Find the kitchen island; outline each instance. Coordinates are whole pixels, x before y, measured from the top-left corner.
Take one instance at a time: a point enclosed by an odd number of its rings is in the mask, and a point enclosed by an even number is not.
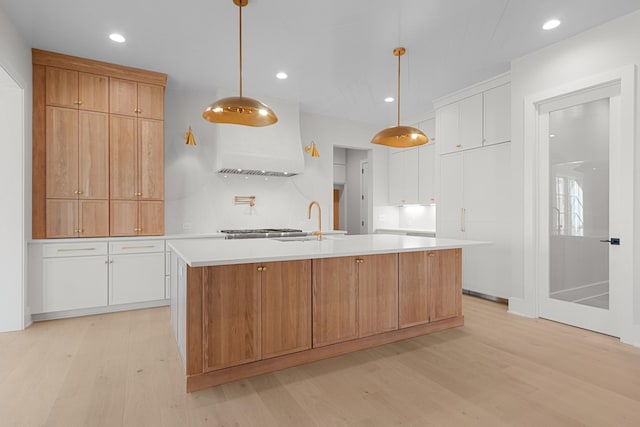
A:
[[[461,248],[481,242],[422,237],[377,234],[350,236],[329,236],[318,242],[313,236],[298,238],[235,240],[176,240],[169,243],[171,254],[171,322],[186,371],[188,392],[252,376],[462,325],[464,321],[461,308]]]

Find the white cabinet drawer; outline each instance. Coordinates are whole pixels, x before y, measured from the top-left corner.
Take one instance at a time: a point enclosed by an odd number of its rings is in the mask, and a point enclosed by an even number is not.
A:
[[[109,253],[112,254],[145,253],[165,252],[165,241],[161,239],[156,240],[139,240],[116,242],[109,242]]]
[[[43,244],[43,257],[47,258],[54,257],[65,257],[88,256],[93,256],[106,255],[108,246],[107,242],[87,243],[82,242],[80,243],[70,243],[48,244]]]

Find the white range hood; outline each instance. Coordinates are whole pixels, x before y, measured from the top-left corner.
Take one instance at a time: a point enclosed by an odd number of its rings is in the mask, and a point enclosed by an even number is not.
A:
[[[251,175],[278,176],[287,177],[302,173],[304,169],[304,161],[300,133],[299,106],[295,104],[286,102],[260,98],[264,102],[278,115],[278,122],[273,125],[262,127],[253,127],[229,124],[215,124],[216,169],[217,173]]]

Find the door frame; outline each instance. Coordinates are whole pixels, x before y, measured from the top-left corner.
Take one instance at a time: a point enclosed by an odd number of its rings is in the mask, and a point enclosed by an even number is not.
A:
[[[524,211],[523,246],[523,275],[524,287],[522,300],[513,298],[514,307],[512,311],[536,317],[540,317],[539,302],[539,290],[542,283],[546,283],[545,272],[543,267],[549,256],[549,249],[544,245],[547,231],[544,227],[549,213],[541,214],[541,187],[546,169],[540,154],[539,115],[539,106],[546,101],[576,93],[590,88],[620,82],[620,149],[623,154],[619,159],[619,166],[617,170],[621,180],[627,182],[632,187],[625,205],[629,208],[617,213],[620,230],[610,229],[610,234],[621,237],[623,243],[620,247],[619,263],[633,266],[635,251],[634,218],[635,209],[634,182],[635,153],[634,149],[635,131],[636,65],[628,65],[607,72],[595,75],[524,97],[524,183],[523,187]],[[621,341],[640,345],[640,327],[634,325],[634,304],[639,298],[634,292],[633,286],[637,275],[632,267],[621,279],[619,294],[619,301],[611,303],[618,305],[617,322]]]

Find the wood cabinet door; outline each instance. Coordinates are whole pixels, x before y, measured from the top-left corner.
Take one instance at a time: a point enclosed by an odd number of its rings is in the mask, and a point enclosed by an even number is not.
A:
[[[336,257],[336,258],[313,259],[312,289],[313,293],[313,347],[318,347],[358,338],[357,313],[358,291],[358,269],[355,257]]]
[[[109,186],[111,199],[130,200],[137,200],[138,185],[137,184],[137,165],[138,159],[136,118],[132,117],[119,116],[111,115],[110,119],[109,148],[110,182]]]
[[[110,236],[134,236],[138,234],[138,201],[110,200],[109,219],[110,217]]]
[[[160,120],[164,120],[164,87],[145,83],[138,83],[138,116],[142,118],[147,118]]]
[[[260,264],[265,268],[262,272],[262,357],[264,359],[311,348],[311,260],[291,261],[267,263]]]
[[[398,254],[392,254],[370,255],[358,257],[361,261],[358,265],[358,323],[359,337],[363,337],[397,329],[398,325]]]
[[[78,206],[78,199],[46,199],[46,238],[52,238],[75,237],[79,236],[76,231],[78,228],[77,224]]]
[[[81,110],[85,110],[108,113],[109,109],[109,80],[108,76],[85,73],[78,73],[78,98],[79,102],[78,107]]]
[[[52,67],[46,67],[46,80],[45,84],[46,100],[46,105],[77,109],[79,100],[78,87],[78,72],[69,70]]]
[[[109,121],[108,114],[85,111],[79,111],[79,179],[79,188],[80,192],[79,197],[82,199],[108,199],[109,195]]]
[[[430,251],[428,256],[429,266],[430,298],[430,318],[431,322],[458,316],[462,314],[461,297],[462,299],[461,272],[462,265],[461,260],[461,249],[450,249],[446,250]]]
[[[137,101],[137,87],[138,83],[134,81],[114,78],[110,78],[109,91],[109,97],[110,113],[115,114],[137,117],[137,112],[138,108]]]
[[[261,356],[261,312],[261,275],[257,264],[239,264],[222,266],[206,267],[203,273],[203,355],[205,372],[259,360]]]
[[[164,235],[164,203],[161,201],[140,201],[138,204],[138,212],[139,217],[138,222],[138,235]]]
[[[78,222],[79,236],[82,237],[105,237],[109,236],[109,201],[105,199],[106,200],[80,200],[78,204],[78,210],[79,218]]]
[[[52,107],[46,107],[46,198],[76,198],[79,190],[78,183],[78,111],[66,108]]]
[[[399,265],[398,269],[399,287],[399,327],[402,328],[428,323],[430,314],[429,275],[428,252],[420,251],[422,252],[411,252],[399,253]]]
[[[164,124],[162,121],[147,119],[138,119],[139,163],[139,190],[141,200],[163,200],[164,196]]]

